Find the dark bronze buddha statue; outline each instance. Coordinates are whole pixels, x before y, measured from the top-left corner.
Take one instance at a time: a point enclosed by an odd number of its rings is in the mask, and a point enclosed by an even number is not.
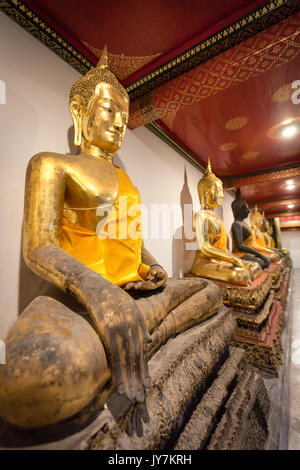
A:
[[[240,189],[238,188],[236,192],[236,196],[232,204],[232,209],[234,217],[234,221],[231,228],[232,240],[232,250],[234,254],[243,260],[248,261],[256,262],[264,269],[268,267],[270,263],[270,261],[268,257],[260,251],[260,247],[256,243],[253,231],[244,220],[247,218],[250,212],[246,201],[241,198]]]

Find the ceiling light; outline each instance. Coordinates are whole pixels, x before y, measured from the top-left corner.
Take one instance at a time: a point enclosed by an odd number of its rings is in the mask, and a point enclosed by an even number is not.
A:
[[[292,125],[288,125],[290,126],[286,126],[281,132],[282,137],[284,138],[288,138],[292,137],[296,134],[298,130],[296,126]]]
[[[293,190],[295,187],[295,185],[293,184],[288,184],[286,187],[287,190]]]
[[[290,209],[294,208],[294,204],[288,204],[287,208],[288,207]]]
[[[278,123],[271,128],[267,133],[268,137],[274,139],[288,139],[295,136],[297,134],[299,134],[300,130],[300,116],[292,118],[286,119]]]
[[[287,180],[286,183],[288,185],[293,185],[294,183],[294,181],[292,180]]]

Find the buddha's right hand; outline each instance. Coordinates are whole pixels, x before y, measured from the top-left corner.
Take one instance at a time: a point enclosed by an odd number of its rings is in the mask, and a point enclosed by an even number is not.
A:
[[[100,337],[105,348],[115,390],[129,401],[134,409],[134,429],[137,430],[139,421],[137,415],[145,421],[147,417],[145,410],[145,389],[150,387],[151,383],[148,369],[147,350],[148,343],[151,339],[146,329],[143,317],[134,300],[121,288],[111,283],[95,272],[87,267],[56,245],[37,247],[30,255],[30,265],[32,269],[47,280],[54,283],[63,290],[68,292],[84,305],[91,316],[96,330]]]
[[[136,432],[140,436],[143,430],[141,421],[148,422],[149,419],[145,403],[145,389],[151,387],[151,380],[149,375],[147,353],[148,344],[150,337],[146,329],[143,317],[136,304],[135,300],[120,288],[116,286],[112,286],[100,294],[105,294],[100,306],[96,309],[96,322],[99,326],[100,335],[106,349],[114,387],[117,393],[125,398],[128,402],[125,408],[130,409],[130,419],[127,426],[128,433]]]

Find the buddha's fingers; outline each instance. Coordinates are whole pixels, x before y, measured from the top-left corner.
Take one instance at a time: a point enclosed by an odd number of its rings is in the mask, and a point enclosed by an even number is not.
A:
[[[147,339],[149,335],[149,334],[144,325],[140,323],[139,328],[139,336],[144,338],[144,340],[142,344],[142,353],[140,357],[140,374],[143,380],[143,385],[145,389],[147,389],[151,388],[151,378],[149,373],[148,360],[148,356],[147,354],[149,341],[148,343]]]
[[[112,373],[112,378],[116,389],[119,394],[124,396],[131,401],[135,399],[135,387],[133,375],[133,370],[132,357],[130,343],[131,338],[128,332],[128,325],[124,325],[120,328],[113,328],[110,335],[110,340],[109,351]]]

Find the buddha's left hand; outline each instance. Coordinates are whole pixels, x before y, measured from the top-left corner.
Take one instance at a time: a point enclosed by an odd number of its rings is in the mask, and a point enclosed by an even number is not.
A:
[[[122,287],[126,290],[132,290],[130,289],[139,290],[153,290],[158,288],[162,286],[167,282],[168,276],[165,270],[159,265],[152,265],[150,269],[147,277],[144,281],[130,282]]]

